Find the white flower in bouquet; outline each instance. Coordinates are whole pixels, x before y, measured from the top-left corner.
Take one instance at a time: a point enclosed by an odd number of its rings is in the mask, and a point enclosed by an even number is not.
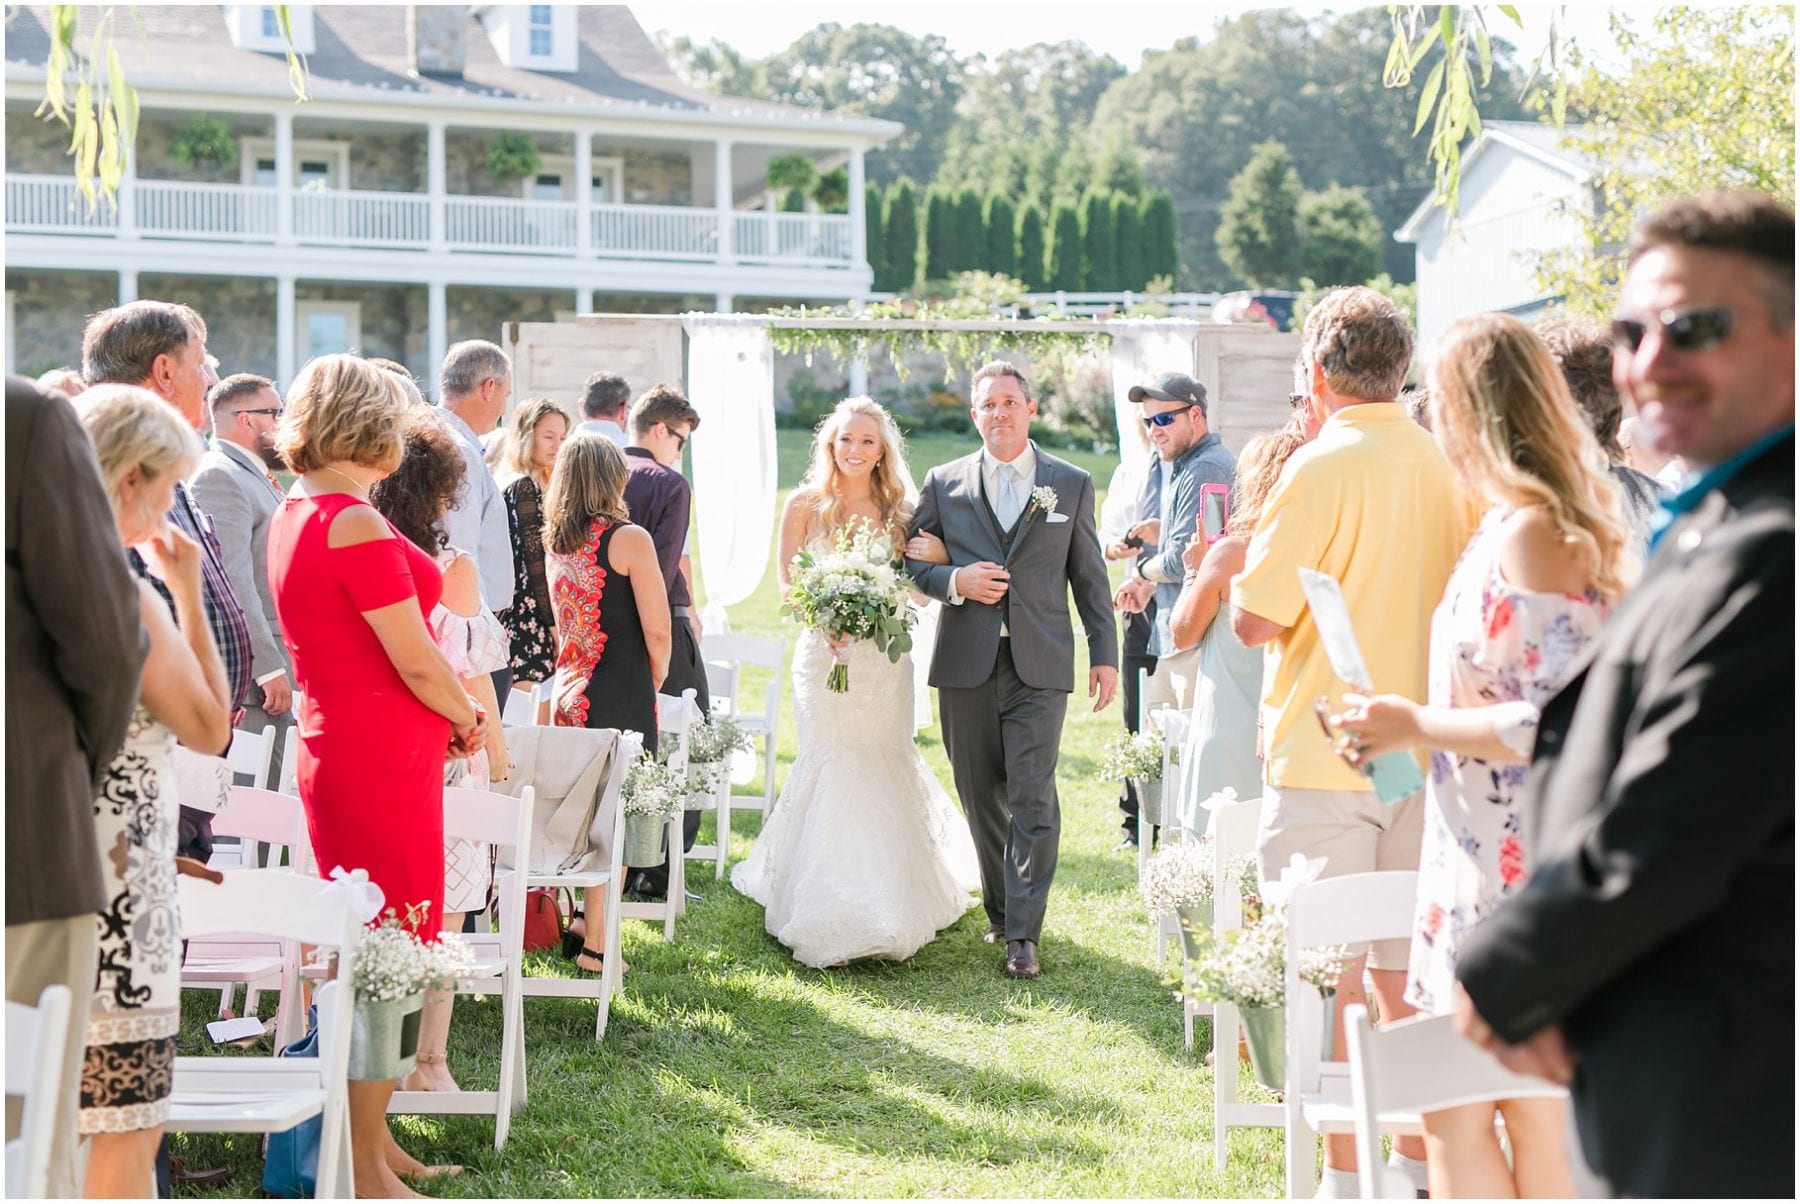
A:
[[[1026,516],[1028,519],[1040,513],[1046,514],[1055,513],[1058,505],[1058,497],[1056,491],[1051,486],[1038,486],[1031,491],[1029,504]]]
[[[1207,903],[1213,899],[1213,844],[1210,837],[1203,836],[1198,839],[1165,845],[1148,859],[1140,886],[1148,913],[1157,918],[1174,914],[1181,908]]]
[[[1163,744],[1160,734],[1148,731],[1139,733],[1119,732],[1104,749],[1099,774],[1101,780],[1114,780],[1126,778],[1152,778],[1161,776],[1163,765]]]
[[[367,1002],[393,1002],[406,999],[424,989],[432,976],[432,964],[424,946],[391,907],[377,926],[364,935],[355,950],[352,977],[355,998]],[[415,922],[420,908],[409,908],[408,922]]]
[[[853,640],[871,640],[892,663],[911,650],[913,616],[906,596],[912,580],[897,568],[893,540],[864,521],[847,525],[835,535],[833,551],[817,556],[803,550],[793,559],[785,605],[790,615],[803,625],[826,634]],[[846,692],[850,686],[848,665],[838,661],[827,674],[826,686],[833,692]]]
[[[427,989],[448,989],[454,986],[457,980],[473,973],[476,962],[473,950],[459,935],[443,932],[436,943],[421,945],[425,968]]]
[[[689,762],[721,762],[729,760],[735,753],[752,751],[753,745],[752,738],[731,715],[715,714],[689,728]]]
[[[1248,1008],[1281,1007],[1285,1001],[1285,914],[1274,908],[1253,923],[1208,943],[1193,966],[1194,991],[1201,997]],[[1323,993],[1334,990],[1348,951],[1342,946],[1303,949],[1299,970],[1300,978]]]
[[[1257,859],[1254,853],[1245,853],[1228,858],[1226,864],[1226,877],[1237,884],[1246,924],[1253,922],[1263,914],[1262,886]]]
[[[631,768],[623,785],[622,808],[626,813],[664,817],[675,813],[684,806],[687,795],[686,782],[665,765],[646,756]]]

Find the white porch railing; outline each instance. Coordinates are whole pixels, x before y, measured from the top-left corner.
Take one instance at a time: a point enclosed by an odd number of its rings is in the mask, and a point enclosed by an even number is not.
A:
[[[117,212],[103,197],[96,211],[90,212],[87,201],[80,196],[71,176],[37,176],[8,174],[5,178],[5,220],[8,231],[70,233],[92,232],[110,234],[117,223]]]
[[[734,252],[740,260],[795,260],[809,262],[848,263],[851,252],[851,218],[842,215],[777,213],[739,213],[734,218]]]
[[[500,198],[452,197],[446,198],[446,240],[453,249],[483,251],[566,254],[576,250],[579,205],[567,202],[543,202]]]
[[[294,233],[297,241],[355,245],[425,249],[430,240],[430,204],[427,195],[370,191],[322,190],[300,192],[294,196]]]
[[[592,215],[592,244],[597,255],[647,255],[658,258],[710,259],[719,255],[719,216],[715,210],[681,207],[621,204],[595,205]]]
[[[137,225],[145,236],[162,237],[197,235],[204,238],[250,241],[272,240],[277,230],[277,198],[272,191],[235,185],[143,180],[135,184]]]

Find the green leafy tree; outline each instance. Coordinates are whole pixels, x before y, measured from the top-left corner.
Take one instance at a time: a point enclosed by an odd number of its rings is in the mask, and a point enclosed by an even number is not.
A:
[[[915,186],[910,178],[902,175],[887,188],[882,207],[882,222],[884,234],[884,250],[883,265],[886,274],[883,291],[902,291],[912,288],[918,275],[919,246],[919,216]]]
[[[710,40],[698,42],[686,36],[658,36],[659,48],[664,58],[685,81],[712,94],[763,99],[770,99],[769,88],[760,60],[751,59],[722,41]]]
[[[1117,283],[1122,290],[1141,291],[1147,282],[1148,276],[1145,260],[1144,234],[1139,199],[1120,191],[1112,194],[1112,216],[1116,249]]]
[[[986,246],[986,236],[981,195],[974,188],[965,188],[958,193],[954,225],[955,237],[954,241],[955,271],[983,271]]]
[[[1143,202],[1142,213],[1144,260],[1149,281],[1164,278],[1175,281],[1179,278],[1179,250],[1175,212],[1172,199],[1167,192],[1158,190],[1148,195]]]
[[[1334,186],[1323,191],[1303,194],[1298,207],[1298,224],[1300,235],[1299,274],[1325,286],[1362,283],[1377,274],[1384,232],[1362,191]]]
[[[1084,254],[1082,224],[1079,212],[1072,202],[1058,202],[1053,209],[1045,254],[1045,285],[1048,290],[1077,292],[1083,289]]]
[[[1291,285],[1298,278],[1300,238],[1298,216],[1302,190],[1291,156],[1284,145],[1272,140],[1260,144],[1243,170],[1232,179],[1215,237],[1222,260],[1233,272],[1254,287]]]
[[[1035,207],[1028,205],[1020,209],[1017,220],[1018,275],[1031,292],[1043,292],[1048,286],[1044,222],[1041,212]]]
[[[1117,252],[1114,234],[1112,194],[1093,188],[1084,195],[1081,207],[1082,263],[1082,287],[1088,291],[1111,291],[1118,287]]]
[[[886,249],[884,237],[882,193],[874,183],[868,181],[865,185],[865,204],[864,209],[866,254],[872,273],[873,287],[880,291],[887,291]]]
[[[1562,295],[1569,309],[1603,316],[1611,310],[1623,269],[1622,250],[1636,216],[1678,196],[1721,187],[1754,188],[1792,204],[1795,200],[1794,9],[1737,7],[1663,9],[1645,29],[1635,29],[1614,15],[1613,33],[1622,67],[1605,71],[1575,55],[1567,102],[1572,112],[1585,116],[1585,124],[1571,129],[1567,147],[1591,162],[1597,171],[1595,208],[1573,213],[1582,233],[1575,246],[1546,252],[1537,262],[1538,279],[1548,295]]]
[[[984,214],[985,242],[984,270],[1004,276],[1015,277],[1019,275],[1019,254],[1017,241],[1015,208],[1004,193],[995,193],[987,198]]]
[[[960,270],[956,228],[957,212],[956,198],[945,189],[935,186],[927,191],[924,220],[924,279],[934,281],[947,280],[953,272]]]

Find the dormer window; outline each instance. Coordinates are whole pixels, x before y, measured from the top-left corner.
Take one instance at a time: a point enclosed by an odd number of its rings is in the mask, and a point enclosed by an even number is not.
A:
[[[285,54],[290,49],[288,41],[283,35],[276,6],[250,6],[238,5],[225,7],[227,27],[234,45],[244,50]],[[315,49],[312,5],[292,5],[289,12],[293,38],[293,49],[303,55],[311,55]]]
[[[281,35],[279,17],[275,6],[260,6],[261,29],[262,37],[266,39],[279,39]]]
[[[477,15],[498,56],[507,66],[534,71],[575,72],[579,65],[578,5],[490,5],[477,8]]]
[[[554,53],[554,28],[553,5],[530,5],[529,10],[528,47],[531,58],[551,58]]]

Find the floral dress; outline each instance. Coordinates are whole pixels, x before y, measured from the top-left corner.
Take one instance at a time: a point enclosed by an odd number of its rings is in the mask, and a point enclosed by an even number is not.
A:
[[[460,680],[483,676],[507,665],[507,636],[492,612],[483,606],[472,616],[457,615],[440,601],[432,612],[430,625],[435,641]],[[473,840],[445,837],[445,912],[480,911],[486,909],[491,877],[491,846]],[[488,754],[484,747],[469,757],[454,759],[446,763],[445,786],[490,789]],[[439,555],[440,568],[446,569],[462,552],[449,548]]]
[[[554,673],[556,650],[553,625],[553,614],[542,534],[543,523],[541,490],[531,475],[521,475],[503,488],[512,546],[515,581],[513,606],[498,615],[510,642],[510,663],[516,683],[547,681]]]
[[[1490,510],[1457,563],[1431,625],[1429,703],[1434,706],[1475,707],[1512,703],[1495,724],[1500,738],[1519,755],[1530,755],[1540,708],[1557,692],[1599,631],[1610,609],[1592,590],[1581,596],[1521,590],[1502,579],[1498,556],[1508,507]],[[1444,1013],[1450,1009],[1457,953],[1466,934],[1524,882],[1527,875],[1517,794],[1528,770],[1525,764],[1499,764],[1435,750],[1427,788],[1418,901],[1406,999],[1425,1013]]]

